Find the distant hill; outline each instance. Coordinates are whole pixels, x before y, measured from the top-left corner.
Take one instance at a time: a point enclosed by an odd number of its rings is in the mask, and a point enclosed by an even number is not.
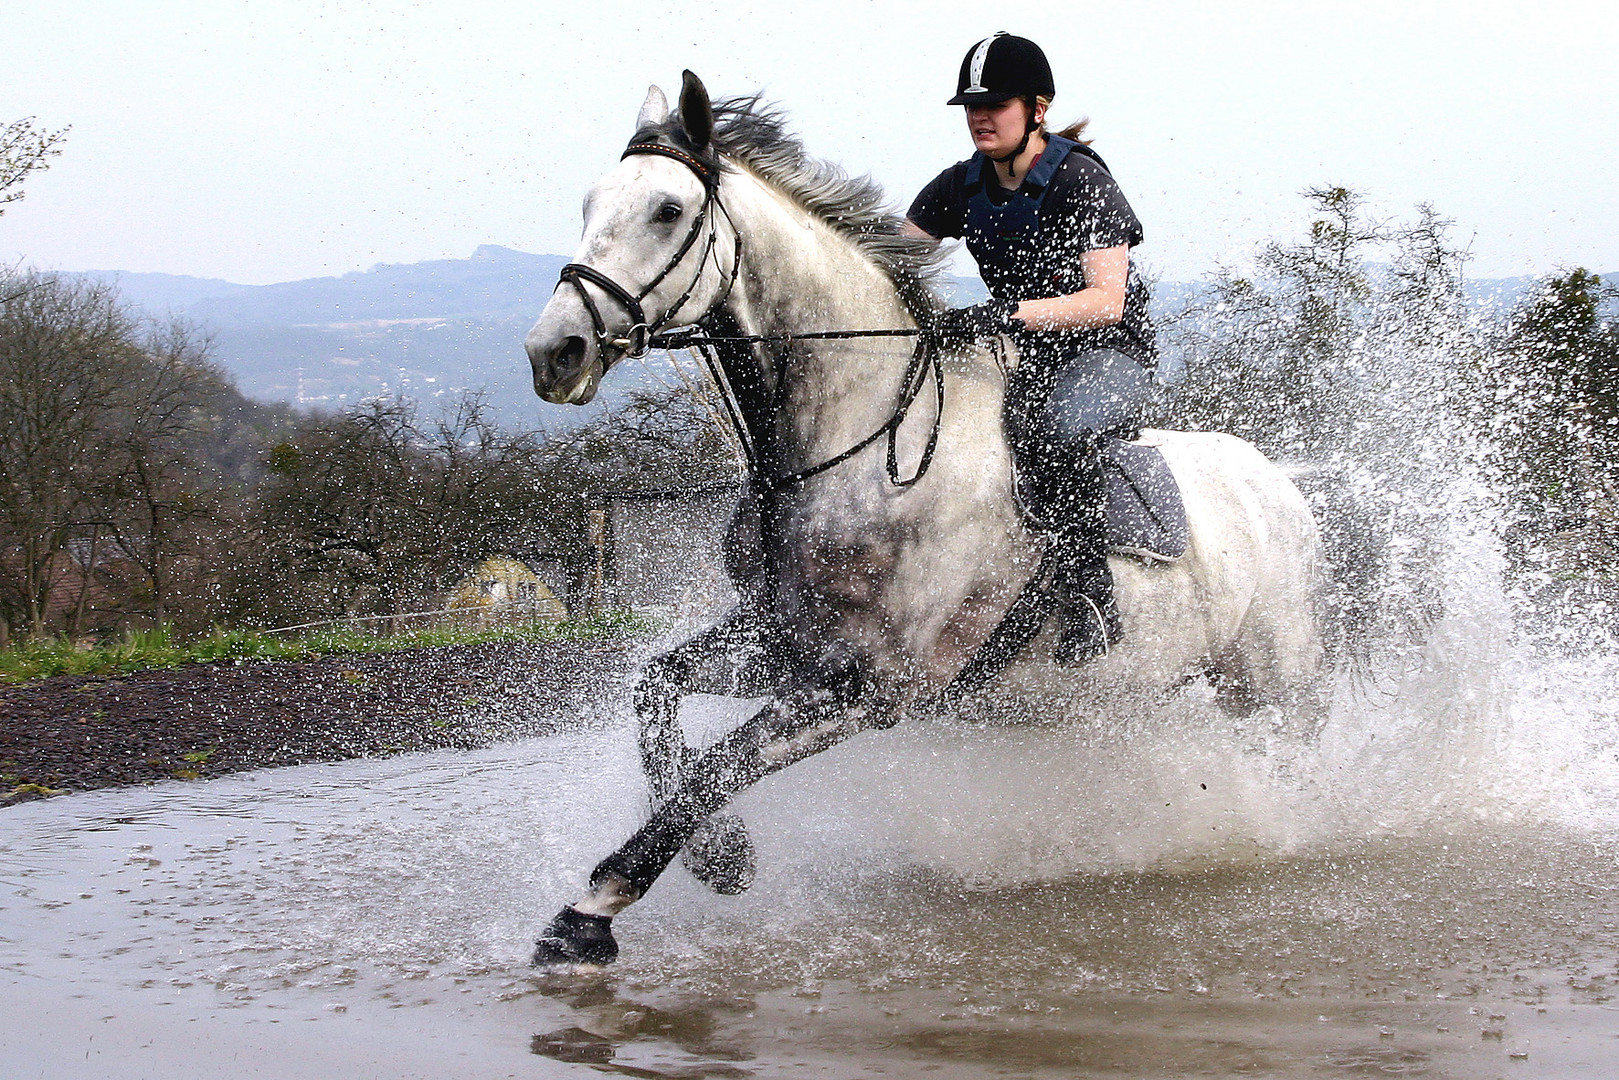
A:
[[[660,379],[657,362],[614,374],[604,387],[601,403],[582,409],[547,405],[534,396],[523,340],[552,293],[566,256],[530,254],[485,244],[467,258],[384,265],[342,275],[259,286],[185,276],[107,271],[87,275],[114,282],[128,300],[155,315],[175,314],[195,320],[214,336],[214,358],[234,377],[244,394],[257,399],[336,409],[374,395],[399,393],[425,402],[466,389],[486,389],[506,425],[528,428],[572,426],[607,406],[629,386]],[[1524,277],[1469,282],[1470,296],[1500,308],[1516,302],[1535,279]],[[1152,306],[1159,315],[1179,310],[1203,291],[1199,283],[1157,282]],[[953,303],[971,303],[986,295],[976,278],[950,278],[943,284]]]
[[[116,285],[124,299],[153,314],[182,313],[191,305],[203,300],[252,291],[255,287],[217,279],[157,273],[145,273],[122,271],[93,271],[88,276],[101,278]]]
[[[213,336],[213,357],[236,379],[243,392],[254,398],[337,408],[374,395],[398,393],[426,401],[465,389],[486,388],[507,423],[528,427],[575,423],[585,414],[544,405],[533,393],[523,340],[554,288],[565,257],[527,254],[487,244],[467,258],[387,265],[345,275],[258,286],[172,275],[99,272],[93,275],[114,282],[128,299],[155,315],[174,314],[193,319]]]

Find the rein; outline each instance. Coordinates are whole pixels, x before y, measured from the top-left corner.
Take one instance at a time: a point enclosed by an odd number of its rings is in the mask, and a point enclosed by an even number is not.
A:
[[[663,269],[635,295],[605,274],[583,263],[569,263],[560,271],[559,283],[574,286],[590,315],[599,349],[616,348],[631,358],[643,358],[652,348],[689,350],[699,354],[720,389],[729,419],[738,434],[756,491],[765,496],[790,488],[845,462],[887,436],[886,471],[890,483],[901,488],[912,486],[926,474],[937,447],[945,402],[944,380],[939,365],[939,336],[930,330],[914,328],[825,331],[753,335],[714,335],[699,321],[692,325],[664,331],[695,290],[717,247],[719,229],[716,217],[708,230],[708,241],[692,280],[682,295],[657,322],[649,322],[641,303],[686,259],[714,208],[730,222],[735,240],[734,261],[724,290],[709,312],[723,304],[740,273],[743,239],[718,196],[719,176],[709,163],[676,147],[658,143],[630,143],[621,157],[651,155],[668,157],[688,167],[703,183],[706,197],[683,242]],[[784,475],[768,475],[746,416],[718,357],[718,345],[790,344],[795,341],[915,337],[916,343],[903,375],[900,398],[887,421],[849,448],[818,464]],[[897,449],[898,431],[931,373],[935,387],[936,410],[929,436],[915,472],[907,478],[900,474]],[[594,284],[619,303],[633,321],[624,337],[609,337],[606,322],[583,282]],[[778,389],[785,385],[785,370],[778,375]]]
[[[789,488],[842,464],[886,436],[886,469],[889,482],[899,488],[911,487],[921,479],[929,467],[937,447],[945,401],[944,381],[939,366],[938,335],[919,329],[850,330],[761,335],[712,335],[700,325],[651,336],[651,346],[666,349],[686,349],[699,353],[721,390],[729,418],[740,436],[757,491],[763,496]],[[719,344],[788,344],[796,340],[837,340],[910,337],[917,339],[903,376],[900,397],[887,421],[849,448],[817,464],[785,475],[768,476],[753,443],[753,436],[718,361],[715,348]],[[900,474],[897,447],[898,432],[931,372],[935,388],[936,410],[927,442],[914,473],[907,478]],[[785,372],[778,376],[778,385],[784,384]]]

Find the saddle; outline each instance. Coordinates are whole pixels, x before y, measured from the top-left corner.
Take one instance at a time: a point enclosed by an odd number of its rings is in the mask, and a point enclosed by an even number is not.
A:
[[[1174,561],[1185,554],[1189,545],[1189,532],[1184,502],[1177,483],[1159,447],[1141,442],[1131,442],[1111,436],[1103,436],[1099,450],[1106,493],[1107,540],[1111,551],[1153,561]]]

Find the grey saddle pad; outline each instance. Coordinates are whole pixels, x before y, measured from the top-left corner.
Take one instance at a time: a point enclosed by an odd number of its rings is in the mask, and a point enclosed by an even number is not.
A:
[[[1108,542],[1113,550],[1149,559],[1174,560],[1185,554],[1190,541],[1185,509],[1179,487],[1161,451],[1155,447],[1104,436],[1101,443],[1100,453],[1108,503]]]

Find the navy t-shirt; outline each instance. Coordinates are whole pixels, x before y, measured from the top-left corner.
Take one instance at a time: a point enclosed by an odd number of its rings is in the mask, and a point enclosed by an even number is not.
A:
[[[1017,252],[1014,265],[986,264],[983,252],[969,244],[992,295],[1003,300],[1039,299],[1070,294],[1085,287],[1080,258],[1086,252],[1142,243],[1142,225],[1104,164],[1085,147],[1077,147],[1066,156],[1050,180],[1039,210],[1040,227],[1033,250]],[[1056,349],[1066,356],[1093,348],[1115,348],[1151,367],[1157,353],[1153,328],[1147,314],[1148,290],[1132,259],[1127,285],[1124,312],[1118,324],[1086,330],[1035,332],[1020,336],[1041,352]],[[967,160],[943,170],[914,200],[906,216],[925,231],[939,239],[964,237],[968,209]],[[983,165],[984,193],[999,206],[1016,194],[1001,187],[988,160]]]

